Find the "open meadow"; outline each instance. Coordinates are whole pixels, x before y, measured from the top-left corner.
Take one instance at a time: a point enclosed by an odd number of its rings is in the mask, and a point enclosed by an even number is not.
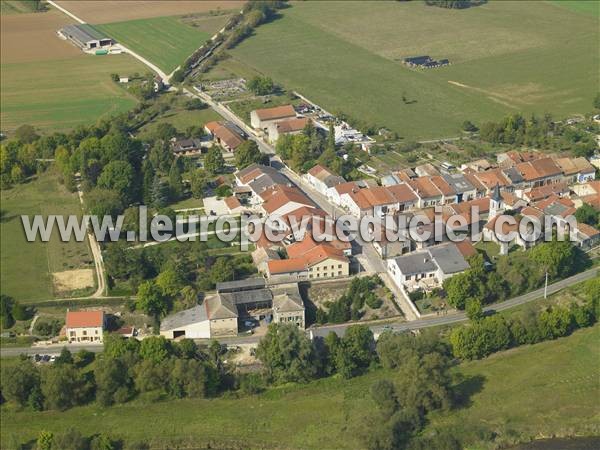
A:
[[[437,138],[457,135],[464,119],[476,122],[497,119],[510,112],[541,113],[549,112],[559,116],[590,111],[593,96],[598,87],[599,39],[597,16],[555,3],[534,1],[492,2],[462,10],[429,7],[422,2],[346,2],[343,6],[338,2],[299,2],[281,11],[281,17],[258,28],[255,35],[245,40],[231,52],[237,60],[300,92],[332,112],[342,111],[353,117],[393,129],[406,138]],[[436,59],[448,58],[451,65],[433,69],[410,69],[401,62],[402,58],[427,54]]]
[[[45,12],[40,13],[1,15],[1,38],[0,91],[2,132],[9,134],[20,125],[30,124],[43,131],[67,130],[81,124],[91,124],[102,117],[128,110],[136,104],[137,100],[111,80],[110,73],[130,74],[136,72],[145,73],[145,67],[134,59],[125,55],[96,56],[84,54],[72,44],[59,38],[56,33],[58,29],[73,22],[65,15],[52,8]]]
[[[72,241],[67,243],[61,242],[57,230],[53,233],[49,242],[45,243],[38,239],[34,242],[27,242],[20,215],[45,215],[52,214],[60,215],[81,214],[80,204],[76,193],[68,192],[59,182],[51,168],[36,179],[9,189],[3,189],[1,193],[0,255],[1,259],[0,270],[0,292],[24,303],[32,301],[51,299],[58,293],[54,284],[53,273],[67,272],[62,276],[78,275],[74,270],[87,269],[86,275],[93,267],[93,261],[87,240],[83,242]]]
[[[359,432],[365,428],[365,416],[375,408],[368,389],[376,380],[398,376],[394,371],[376,370],[348,381],[336,377],[324,379],[305,385],[287,385],[271,389],[261,395],[239,398],[193,399],[154,402],[148,396],[123,405],[101,408],[95,405],[74,408],[64,412],[49,411],[45,412],[16,411],[6,406],[1,410],[3,423],[2,444],[16,437],[19,441],[35,438],[40,430],[61,431],[73,426],[85,435],[104,433],[132,442],[148,440],[154,448],[176,439],[187,439],[200,446],[210,445],[215,448],[360,448]],[[470,394],[469,403],[453,411],[433,416],[429,428],[450,428],[456,437],[473,448],[486,448],[493,445],[488,434],[477,434],[486,425],[512,439],[529,439],[535,436],[570,433],[593,435],[598,433],[598,372],[597,343],[600,336],[600,325],[561,339],[500,353],[484,360],[462,364],[453,371],[463,376],[462,389]]]
[[[211,35],[196,28],[186,24],[174,17],[159,17],[157,18],[142,19],[94,25],[100,30],[155,64],[167,73],[173,72],[189,56],[207,40]]]

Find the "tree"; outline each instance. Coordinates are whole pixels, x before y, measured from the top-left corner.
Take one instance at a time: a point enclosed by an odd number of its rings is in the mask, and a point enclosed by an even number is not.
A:
[[[168,310],[168,304],[160,287],[153,281],[149,280],[141,284],[138,289],[136,307],[152,317],[157,318],[166,314]]]
[[[13,298],[7,295],[3,294],[0,297],[0,317],[2,330],[3,329],[11,328],[14,324],[14,318],[12,315],[12,310],[14,303]]]
[[[180,271],[175,266],[171,265],[165,268],[156,278],[156,284],[161,290],[163,295],[169,297],[173,297],[179,293],[183,287],[185,283],[185,281]]]
[[[45,407],[48,409],[64,410],[76,405],[83,399],[83,383],[73,365],[66,364],[48,367],[42,371],[41,384],[42,391],[45,401]]]
[[[169,195],[169,188],[168,184],[164,182],[156,175],[155,175],[152,187],[152,206],[158,209],[163,208],[168,203]]]
[[[54,441],[54,434],[49,431],[41,430],[36,441],[36,448],[39,450],[52,450],[53,445]]]
[[[289,382],[307,382],[316,375],[316,368],[314,362],[313,347],[307,337],[294,324],[285,324],[271,323],[266,335],[259,343],[256,353],[257,357],[264,365],[267,377],[273,381],[282,383]]]
[[[577,209],[575,213],[575,217],[578,223],[585,223],[592,226],[599,227],[600,225],[600,213],[594,208],[590,205],[585,202],[582,206]]]
[[[545,242],[534,247],[531,251],[530,256],[531,260],[547,271],[550,279],[563,278],[571,274],[576,269],[576,253],[572,244],[568,240],[563,241],[553,240],[549,242]]]
[[[153,135],[156,140],[161,140],[164,142],[166,142],[177,135],[177,129],[171,124],[167,122],[162,122],[157,125],[154,131]]]
[[[2,368],[2,393],[3,397],[22,406],[26,404],[28,399],[35,388],[39,387],[40,377],[38,370],[29,360],[21,360],[15,365],[4,365]]]
[[[33,142],[40,138],[36,132],[34,127],[30,125],[25,124],[18,127],[15,131],[15,138],[19,141],[24,144],[28,144]]]
[[[399,406],[396,391],[394,385],[390,380],[383,379],[374,383],[371,387],[370,391],[372,399],[373,399],[382,415],[387,418],[393,415],[398,410]]]
[[[153,336],[142,340],[140,348],[140,356],[144,359],[153,361],[155,363],[160,363],[166,360],[169,356],[171,352],[170,343],[162,336]]]
[[[70,428],[65,431],[61,433],[56,434],[53,441],[52,448],[64,450],[80,450],[88,448],[89,443],[87,438],[86,438],[77,430]]]
[[[204,163],[205,169],[210,173],[214,175],[215,174],[223,173],[225,166],[225,162],[220,147],[213,145],[208,152],[205,158]]]
[[[142,200],[144,204],[148,205],[152,203],[152,191],[155,174],[155,171],[153,166],[149,159],[145,159],[142,168],[143,177],[142,180]]]
[[[106,189],[96,188],[89,191],[85,197],[88,212],[92,215],[97,216],[100,220],[105,216],[110,216],[114,217],[121,213],[123,209],[123,205],[120,197],[119,192]]]
[[[204,190],[206,189],[208,182],[207,175],[205,171],[201,169],[196,169],[198,170],[193,171],[190,178],[190,185],[191,193],[194,198],[202,198],[204,194]]]
[[[64,364],[73,364],[73,358],[71,352],[66,348],[68,347],[63,347],[59,356],[56,358],[55,363],[59,365]]]
[[[90,450],[115,450],[121,447],[117,447],[116,443],[115,443],[107,436],[103,434],[98,434],[93,437],[90,442]]]
[[[466,300],[466,313],[468,318],[472,321],[476,321],[480,320],[483,316],[483,311],[480,299],[476,298],[470,298]]]
[[[173,364],[167,388],[168,392],[173,396],[177,398],[188,397],[204,397],[212,395],[216,392],[216,375],[213,368],[212,370],[204,363],[200,361],[191,359],[176,359]]]
[[[210,274],[212,282],[216,284],[217,283],[227,281],[233,281],[235,277],[235,271],[233,266],[230,262],[228,258],[224,257],[219,257],[215,262],[211,268]]]
[[[99,359],[96,363],[94,370],[94,377],[96,384],[96,399],[101,406],[108,406],[114,403],[121,403],[126,401],[131,398],[132,392],[132,381],[128,374],[128,369],[121,359],[109,358],[104,357]]]
[[[170,196],[173,201],[176,201],[180,199],[183,193],[183,185],[181,171],[177,158],[171,166],[169,173],[169,184]]]
[[[269,77],[256,76],[252,78],[247,82],[247,88],[251,91],[257,95],[266,95],[271,94],[274,90],[274,85],[273,80]]]
[[[236,167],[240,170],[244,169],[252,164],[261,164],[265,162],[265,157],[260,151],[256,142],[251,140],[247,140],[239,146],[236,150],[235,155],[235,159]]]
[[[131,190],[134,178],[134,172],[132,167],[127,161],[112,161],[106,165],[97,181],[97,186],[104,189],[117,191],[123,204],[128,204],[133,199],[131,195]]]
[[[376,355],[374,351],[375,345],[373,334],[367,326],[361,325],[352,325],[346,329],[344,336],[341,340],[340,345],[336,353],[336,368],[346,379],[354,376],[368,368]]]

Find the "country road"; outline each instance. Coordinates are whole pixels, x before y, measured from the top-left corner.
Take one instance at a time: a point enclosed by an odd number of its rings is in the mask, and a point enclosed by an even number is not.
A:
[[[386,330],[398,332],[448,325],[464,322],[468,320],[464,312],[456,312],[443,315],[394,324],[374,325],[369,327],[376,336]],[[544,287],[534,291],[485,307],[484,312],[498,312],[510,309],[543,298],[544,294]],[[548,296],[556,293],[565,288],[577,283],[591,279],[599,276],[599,268],[593,268],[552,284],[548,286]],[[12,357],[24,354],[60,353],[61,345],[48,347],[16,347],[0,349],[0,357]],[[312,332],[313,336],[325,337],[332,331],[343,337],[346,329],[353,323],[308,328],[307,332]],[[246,336],[240,337],[218,339],[222,343],[235,345],[244,344],[255,344],[262,338],[258,336]],[[94,352],[102,352],[102,346],[89,346],[69,345],[69,349],[74,351],[84,348]]]

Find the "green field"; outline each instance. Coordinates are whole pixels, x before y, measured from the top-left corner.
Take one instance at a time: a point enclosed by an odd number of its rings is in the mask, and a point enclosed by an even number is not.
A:
[[[0,224],[0,259],[0,289],[2,294],[7,294],[22,302],[51,299],[54,295],[51,273],[80,268],[91,268],[93,264],[87,241],[62,243],[59,239],[58,231],[54,233],[48,243],[26,241],[20,215],[51,214],[65,215],[70,214],[80,214],[81,210],[77,194],[68,192],[59,182],[51,170],[40,176],[37,180],[8,189],[2,189],[1,197],[2,220]]]
[[[11,131],[23,124],[30,124],[45,131],[67,130],[81,124],[93,124],[100,118],[128,110],[136,104],[136,99],[111,80],[110,73],[130,74],[136,72],[145,72],[144,67],[133,58],[123,55],[98,56],[83,55],[73,58],[31,62],[1,63],[1,111],[2,131]]]
[[[169,123],[175,127],[179,132],[184,133],[187,128],[193,126],[203,126],[208,122],[222,120],[221,116],[216,113],[213,109],[209,108],[198,110],[193,110],[189,111],[179,107],[167,112],[143,127],[139,131],[139,137],[142,138],[149,136],[160,123]]]
[[[299,91],[332,112],[342,111],[354,117],[393,129],[406,138],[431,138],[457,135],[461,122],[467,119],[477,122],[495,119],[512,112],[551,112],[558,116],[590,111],[593,94],[598,90],[598,19],[592,15],[582,14],[552,3],[532,1],[494,2],[463,10],[452,10],[427,6],[422,2],[346,2],[343,6],[336,2],[318,2],[299,2],[282,11],[282,17],[258,28],[255,35],[245,40],[231,52],[236,60],[272,77],[285,86]],[[401,58],[423,54],[451,60],[451,66],[434,69],[409,69],[400,62]]]
[[[198,29],[183,23],[175,17],[159,17],[157,18],[143,19],[96,25],[96,27],[150,61],[168,74],[175,70],[179,65],[208,39],[210,35]]]
[[[588,14],[596,16],[600,16],[600,1],[596,0],[553,0],[552,2],[558,5],[580,13]]]
[[[63,412],[45,412],[15,411],[6,406],[2,407],[2,444],[17,435],[19,440],[34,439],[40,430],[59,431],[73,426],[86,435],[102,432],[131,441],[149,439],[156,448],[173,439],[189,439],[200,447],[211,442],[217,448],[239,446],[245,448],[359,448],[358,431],[363,428],[365,415],[375,408],[368,391],[371,385],[377,379],[397,376],[391,371],[377,370],[364,376],[349,380],[334,378],[323,379],[305,386],[283,386],[254,397],[158,402],[142,399],[126,404],[103,409],[96,406],[79,407]],[[471,389],[470,405],[433,417],[428,428],[448,428],[466,444],[476,448],[492,447],[492,442],[475,444],[489,435],[477,435],[484,425],[489,430],[510,434],[510,439],[527,439],[537,436],[570,433],[598,435],[599,408],[597,402],[599,392],[597,378],[599,364],[597,343],[600,336],[600,326],[579,331],[570,337],[500,353],[485,360],[464,364],[454,369],[464,377],[463,390]]]
[[[36,12],[34,2],[26,0],[2,0],[0,3],[0,14],[15,14]]]

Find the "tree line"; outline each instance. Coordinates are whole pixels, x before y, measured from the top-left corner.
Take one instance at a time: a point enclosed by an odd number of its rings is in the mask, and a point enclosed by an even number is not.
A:
[[[496,352],[521,345],[532,344],[569,335],[578,329],[592,326],[600,316],[600,279],[596,278],[587,282],[584,289],[585,300],[580,303],[572,303],[568,305],[557,305],[547,307],[538,312],[534,309],[527,309],[514,317],[506,318],[501,315],[475,317],[470,324],[454,328],[449,337],[453,349],[453,353],[456,357],[468,360],[482,358]]]
[[[520,252],[513,252],[507,255],[498,256],[493,269],[486,269],[483,256],[478,254],[469,258],[469,269],[443,281],[443,291],[449,305],[461,310],[466,310],[468,314],[481,314],[482,305],[504,300],[540,287],[544,283],[546,271],[550,281],[565,278],[583,269],[589,265],[589,259],[585,253],[567,241],[554,240],[536,245],[531,250]]]

